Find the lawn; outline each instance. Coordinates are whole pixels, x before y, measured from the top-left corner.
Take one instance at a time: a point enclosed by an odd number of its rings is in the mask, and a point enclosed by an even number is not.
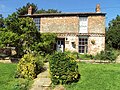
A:
[[[15,75],[17,64],[12,64],[0,63],[0,90],[27,90],[25,89],[29,87],[27,87],[28,85],[28,80],[15,78]]]
[[[70,85],[64,86],[68,89],[66,90],[120,90],[120,64],[90,64],[81,63],[77,64],[79,65],[79,71],[81,75],[81,77],[79,81],[80,82],[74,83]]]

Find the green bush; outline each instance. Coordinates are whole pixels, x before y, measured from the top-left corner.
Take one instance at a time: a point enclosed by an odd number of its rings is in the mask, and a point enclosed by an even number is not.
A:
[[[19,78],[21,79],[16,80],[16,82],[14,86],[13,84],[13,89],[11,90],[29,90],[30,86],[32,83],[32,81],[30,80]]]
[[[94,58],[94,56],[87,54],[81,54],[77,52],[66,51],[67,54],[75,58],[76,59],[78,59],[89,60]]]
[[[115,50],[111,49],[103,51],[102,51],[95,56],[95,59],[104,60],[108,60],[113,61],[117,58],[118,54]]]
[[[48,54],[46,56],[45,54],[44,61],[44,62],[48,62],[50,60],[50,56],[52,55]]]
[[[65,53],[60,52],[56,52],[52,57],[51,55],[51,58],[49,62],[50,66],[50,71],[52,83],[56,85],[57,84],[68,84],[79,80],[80,76],[79,72],[78,71],[78,67],[76,62],[73,57],[71,57]]]
[[[29,54],[25,54],[20,60],[17,67],[17,77],[26,78],[33,79],[38,75],[36,74],[40,73],[43,68],[43,66],[42,57],[40,56],[34,56],[33,54],[27,53]]]

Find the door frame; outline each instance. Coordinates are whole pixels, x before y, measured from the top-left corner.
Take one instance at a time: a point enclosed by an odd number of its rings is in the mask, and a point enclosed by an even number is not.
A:
[[[58,41],[63,41],[63,53],[65,50],[65,38],[57,38],[56,47],[56,51],[57,49]]]

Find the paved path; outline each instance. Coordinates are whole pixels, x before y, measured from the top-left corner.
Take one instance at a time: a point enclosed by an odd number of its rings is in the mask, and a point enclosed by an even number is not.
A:
[[[49,69],[49,63],[45,63],[44,67],[47,69],[47,70],[39,74],[36,79],[35,79],[31,89],[29,90],[52,90],[50,89],[51,81],[49,71],[48,67]]]
[[[119,55],[116,60],[116,63],[120,63],[120,55]]]

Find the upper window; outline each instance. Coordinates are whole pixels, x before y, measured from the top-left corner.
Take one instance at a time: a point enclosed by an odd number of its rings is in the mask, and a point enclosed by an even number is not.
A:
[[[79,33],[88,33],[88,21],[87,17],[80,17],[80,22],[79,25],[80,23],[79,27],[80,27]]]
[[[33,22],[34,21],[36,26],[39,32],[40,30],[40,18],[33,18]]]

